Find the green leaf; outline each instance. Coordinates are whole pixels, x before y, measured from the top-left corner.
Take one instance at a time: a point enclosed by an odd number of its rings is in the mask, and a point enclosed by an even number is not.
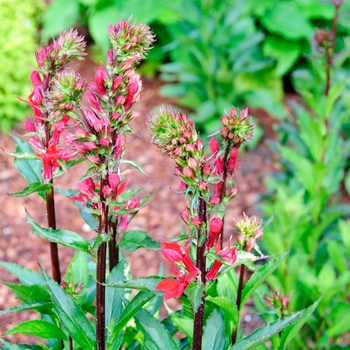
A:
[[[326,100],[325,107],[325,117],[327,120],[330,116],[330,115],[335,103],[343,92],[345,85],[346,80],[344,80],[332,85],[329,91],[329,93]]]
[[[330,320],[330,324],[331,324],[326,330],[326,332],[327,336],[332,337],[337,337],[343,335],[347,332],[349,332],[350,316],[350,307],[349,303],[342,302],[338,304],[332,309],[331,313],[332,314],[327,317],[327,321]]]
[[[80,13],[79,8],[79,1],[63,0],[55,0],[50,3],[48,8],[43,15],[43,28],[42,35],[45,40],[47,40],[59,34],[60,31],[68,29],[76,24],[78,21]],[[59,12],[60,16],[56,16]]]
[[[202,299],[203,294],[205,290],[205,286],[202,284],[199,285],[196,281],[187,286],[185,290],[185,293],[192,305],[194,312],[198,312],[197,311],[199,307],[203,302]]]
[[[127,304],[125,308],[121,314],[117,324],[112,331],[111,338],[111,342],[107,350],[111,350],[113,345],[117,340],[123,329],[129,321],[143,306],[145,304],[155,296],[151,293],[142,291],[135,296],[131,302]]]
[[[46,339],[51,338],[57,338],[65,340],[68,340],[67,336],[54,324],[43,320],[30,320],[20,324],[4,334],[9,335],[19,333],[30,335],[32,335]]]
[[[152,317],[146,310],[140,309],[135,316],[137,328],[141,330],[144,336],[144,343],[145,349],[150,350],[166,349],[173,350],[177,350],[179,349],[175,342],[163,324],[159,322],[156,318]]]
[[[331,240],[330,239],[327,243],[327,250],[330,257],[332,261],[340,273],[346,272],[347,268],[347,260],[346,251],[344,247],[338,242]]]
[[[151,292],[157,295],[163,295],[163,292],[158,291],[153,289],[163,280],[164,280],[164,277],[154,276],[149,276],[151,277],[146,277],[138,278],[126,281],[116,282],[109,284],[105,285],[108,287],[119,288],[124,288],[135,289],[137,290]]]
[[[25,178],[29,184],[32,183],[42,182],[42,162],[39,160],[30,160],[22,159],[15,157],[14,164],[17,169],[21,174]],[[16,146],[16,153],[22,153],[35,154],[29,145],[29,144],[23,141],[19,138],[13,135],[12,136],[14,139]],[[38,194],[45,199],[45,194],[42,192]]]
[[[173,322],[179,329],[182,332],[186,335],[190,343],[192,344],[192,343],[194,320],[186,316],[174,312],[170,314],[170,316]]]
[[[160,249],[160,245],[157,241],[153,241],[151,237],[144,231],[136,230],[132,230],[125,233],[124,233],[121,240],[120,245],[121,248],[130,252],[133,252],[140,248],[146,248],[154,250]]]
[[[264,40],[262,48],[265,56],[269,56],[277,60],[276,71],[276,75],[281,76],[285,75],[295,63],[301,54],[302,50],[300,43],[295,41],[289,41],[276,36],[269,36]]]
[[[50,295],[44,287],[39,285],[28,285],[14,284],[3,282],[2,283],[7,286],[8,286],[15,295],[15,298],[20,300],[23,302],[40,301],[38,300],[45,301],[50,301]]]
[[[41,269],[47,287],[50,293],[54,308],[54,310],[63,326],[66,328],[73,340],[85,350],[95,350],[95,343],[96,335],[94,329],[83,312],[71,296],[66,293],[57,283],[48,276],[42,268]]]
[[[219,308],[214,308],[214,309],[207,319],[204,326],[203,333],[203,341],[202,339],[203,344],[202,349],[205,350],[211,350],[213,349],[218,350],[222,350],[226,349],[225,324],[223,314]]]
[[[243,289],[242,293],[241,310],[245,304],[253,293],[266,279],[278,266],[282,259],[284,259],[288,253],[285,253],[285,254],[271,261],[265,265],[260,268],[259,270],[255,271],[251,277],[245,285]]]
[[[21,312],[19,311],[35,310],[42,313],[48,313],[52,307],[52,306],[51,302],[47,301],[34,301],[32,302],[27,302],[11,308],[3,310],[0,311],[0,316],[3,315],[7,314]]]
[[[227,335],[228,336],[230,336],[235,328],[237,327],[238,323],[239,315],[238,310],[236,304],[227,297],[223,296],[215,297],[207,296],[206,298],[206,302],[211,302],[218,306],[223,313],[225,322],[225,327]]]
[[[76,249],[83,251],[87,253],[91,253],[91,247],[88,241],[81,236],[74,232],[66,230],[60,229],[55,230],[51,228],[44,228],[37,224],[27,211],[26,212],[27,220],[29,224],[32,228],[34,234],[51,242],[57,243],[71,248]]]
[[[9,350],[29,350],[27,349],[36,350],[42,350],[42,347],[36,346],[37,345],[33,345],[17,344],[19,345],[12,344],[0,338],[0,342],[4,345],[5,345],[4,349]]]
[[[295,3],[291,2],[277,1],[274,6],[261,17],[261,22],[266,29],[271,32],[282,36],[288,39],[296,40],[297,39],[304,39],[309,40],[313,34],[313,28],[309,21],[305,18],[303,14],[297,7]]]
[[[108,31],[106,31],[107,26],[112,23],[115,23],[118,18],[120,18],[119,13],[118,6],[114,4],[102,8],[96,9],[92,12],[88,18],[88,25],[91,35],[94,40],[100,47],[103,51],[107,50],[110,46],[109,36],[108,35]]]
[[[14,263],[4,262],[0,261],[0,265],[2,266],[16,277],[17,277],[22,284],[31,285],[36,284],[40,285],[44,285],[44,281],[43,279],[37,271],[28,269]]]
[[[295,322],[298,321],[301,315],[305,311],[300,311],[292,314],[286,317],[270,323],[268,323],[259,328],[249,335],[241,340],[231,347],[231,350],[253,350],[257,349],[257,346],[263,343],[287,327],[291,325]]]
[[[145,171],[143,167],[138,163],[134,161],[126,160],[122,159],[120,162],[120,164],[126,164],[135,168],[141,172],[143,174],[149,177],[149,176]]]
[[[295,324],[288,327],[282,332],[279,350],[284,350],[288,348],[288,345],[291,341],[299,332],[308,319],[314,311],[318,305],[320,301],[320,299],[314,303],[306,309],[304,311],[301,315],[299,319]]]
[[[9,196],[14,197],[24,197],[36,192],[43,192],[49,190],[53,187],[51,183],[45,184],[40,183],[42,182],[34,182],[36,183],[32,183],[27,187],[21,191],[19,192],[9,194]]]
[[[123,309],[124,299],[124,294],[125,290],[121,290],[117,288],[106,287],[106,292],[106,327],[111,330],[108,334],[107,343],[108,348],[110,347],[113,349],[119,349],[120,345],[118,339],[113,342],[112,338],[114,325],[117,324]],[[119,261],[118,265],[113,268],[107,279],[107,283],[110,284],[117,281],[124,281],[125,277],[124,274],[125,264],[125,260],[121,260],[123,261]]]

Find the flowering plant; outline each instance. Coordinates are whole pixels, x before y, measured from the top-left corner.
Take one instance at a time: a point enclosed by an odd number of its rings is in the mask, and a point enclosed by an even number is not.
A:
[[[244,306],[252,294],[277,267],[284,256],[276,257],[266,264],[254,265],[256,261],[263,261],[270,257],[262,255],[257,242],[263,235],[261,221],[254,217],[244,216],[233,221],[238,236],[225,239],[226,206],[239,192],[232,178],[238,166],[238,151],[240,146],[251,138],[253,127],[246,109],[240,110],[233,108],[222,116],[219,131],[207,143],[212,154],[205,155],[205,145],[188,116],[168,106],[162,107],[150,116],[147,123],[153,141],[163,154],[170,156],[175,162],[175,173],[180,179],[180,192],[185,198],[185,207],[181,213],[187,232],[174,240],[161,242],[161,252],[171,264],[174,277],[151,276],[133,279],[126,275],[126,264],[120,251],[135,251],[135,246],[158,249],[160,245],[151,239],[145,231],[128,230],[129,223],[149,198],[149,194],[140,199],[138,195],[143,188],[128,189],[128,172],[121,172],[120,165],[124,163],[143,171],[139,164],[124,159],[128,133],[132,131],[129,123],[139,115],[131,109],[139,99],[142,83],[135,69],[150,48],[154,38],[147,26],[122,20],[108,28],[112,47],[107,53],[106,63],[99,66],[92,82],[88,84],[67,65],[73,57],[83,59],[85,43],[75,30],[64,32],[55,40],[36,54],[38,66],[31,75],[33,90],[26,102],[32,107],[34,119],[26,122],[30,146],[16,138],[17,151],[14,155],[19,170],[29,182],[29,186],[14,196],[22,196],[37,192],[47,201],[48,228],[41,227],[27,212],[28,222],[35,234],[50,241],[52,260],[52,278],[41,268],[42,276],[29,270],[20,270],[32,278],[24,278],[17,274],[23,284],[7,284],[22,302],[20,306],[2,311],[2,314],[31,309],[41,312],[42,319],[26,321],[6,333],[21,332],[49,339],[48,345],[38,344],[41,349],[85,349],[112,350],[121,348],[140,349],[203,349],[253,349],[275,335],[284,339],[284,349],[311,312],[299,311],[260,327],[249,335],[243,335],[241,319]],[[63,191],[79,205],[84,216],[96,234],[94,239],[88,240],[75,232],[55,228],[54,178],[60,175],[74,163],[73,157],[78,155],[89,164],[89,169],[77,186],[77,191]],[[61,277],[57,243],[77,250],[64,278]],[[170,318],[160,322],[157,317],[163,295],[165,301],[177,297],[184,303],[181,311],[173,311],[168,307]],[[179,330],[186,336],[180,340],[171,336]],[[80,103],[84,94],[89,104],[83,109]],[[8,348],[17,349],[16,345],[0,340]],[[18,268],[4,264],[11,272]],[[135,297],[130,289],[140,290]],[[71,123],[70,133],[65,129]],[[65,142],[61,145],[62,135]]]

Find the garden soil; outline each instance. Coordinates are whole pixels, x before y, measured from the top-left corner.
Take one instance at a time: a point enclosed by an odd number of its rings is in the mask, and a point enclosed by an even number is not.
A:
[[[142,165],[148,177],[134,169],[131,174],[127,175],[130,179],[129,188],[133,188],[146,185],[143,193],[154,192],[146,207],[139,212],[130,225],[128,229],[140,229],[148,232],[153,239],[163,241],[178,235],[182,224],[180,216],[184,200],[183,195],[174,193],[179,187],[179,178],[174,175],[174,164],[172,160],[159,154],[156,147],[152,145],[147,130],[145,121],[154,108],[163,104],[169,104],[175,101],[161,97],[159,90],[161,83],[157,78],[148,79],[144,78],[144,88],[141,94],[141,100],[133,109],[141,112],[141,116],[131,124],[135,133],[128,138],[125,159],[137,161]],[[0,151],[0,261],[15,263],[30,269],[39,270],[39,264],[49,273],[51,273],[49,248],[48,242],[32,234],[26,219],[25,208],[41,226],[46,227],[45,203],[36,193],[24,198],[12,198],[8,194],[20,191],[26,186],[26,182],[13,165],[13,158]],[[273,155],[266,145],[266,140],[273,138],[272,125],[275,121],[270,116],[259,110],[250,110],[264,130],[264,137],[255,150],[240,154],[241,167],[236,171],[234,178],[239,194],[231,203],[227,214],[228,222],[225,234],[226,240],[231,235],[235,236],[231,218],[240,218],[243,212],[249,215],[259,215],[257,202],[265,190],[263,183],[263,176],[277,170],[277,166],[273,160]],[[56,206],[57,227],[74,231],[89,239],[95,236],[80,216],[78,210],[71,201],[60,194],[55,194]],[[133,253],[126,254],[134,277],[157,275],[160,262],[164,262],[165,274],[171,275],[170,266],[163,259],[162,254],[158,251],[140,249]],[[4,333],[20,323],[30,319],[38,319],[39,315],[31,310],[19,313],[0,316],[0,336],[6,340],[17,344],[22,342],[35,343],[37,339],[19,334],[5,336]],[[72,168],[69,173],[55,180],[56,187],[75,189],[77,183],[87,170],[87,165],[81,164]],[[0,311],[19,304],[7,286],[0,284]],[[65,272],[74,252],[70,248],[59,247],[61,270]],[[0,134],[0,146],[5,150],[13,152],[15,147],[12,138],[8,135]],[[96,67],[91,61],[79,70],[88,81],[92,80]],[[17,279],[0,266],[0,280],[10,283],[18,283]],[[19,135],[25,133],[23,122],[15,128],[14,132]],[[257,321],[250,317],[248,308],[246,321],[251,320],[252,324]],[[175,302],[169,304],[174,308],[180,306]]]

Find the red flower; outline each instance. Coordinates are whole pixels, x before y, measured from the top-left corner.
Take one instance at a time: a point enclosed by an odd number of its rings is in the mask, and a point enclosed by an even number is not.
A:
[[[215,243],[216,238],[219,234],[221,232],[222,226],[223,224],[221,219],[219,218],[215,218],[211,220],[209,226],[209,235],[206,245],[209,249],[213,247]]]
[[[190,252],[190,247],[185,248],[181,247],[178,243],[174,242],[163,242],[162,244],[163,248],[161,250],[162,254],[171,262],[173,263],[178,262],[182,262],[188,271],[188,272],[192,273],[194,272],[198,273],[198,269],[197,268],[194,264],[189,254]]]
[[[218,243],[215,246],[215,252],[219,255],[220,255],[222,259],[226,261],[230,264],[234,264],[237,259],[237,246],[231,247],[230,248],[231,242],[231,238],[224,249],[220,251],[220,247]],[[207,279],[210,280],[214,280],[219,270],[223,264],[223,262],[218,260],[215,260],[208,272],[206,274]]]
[[[199,273],[196,271],[186,274],[181,270],[177,271],[173,263],[173,271],[177,280],[169,278],[162,281],[154,288],[157,290],[165,292],[164,300],[168,300],[172,298],[177,298],[181,297],[185,289],[189,284],[196,276]]]

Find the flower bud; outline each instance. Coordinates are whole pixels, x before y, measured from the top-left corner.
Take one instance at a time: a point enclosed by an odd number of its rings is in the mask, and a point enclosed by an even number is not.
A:
[[[195,158],[191,157],[188,160],[188,166],[193,170],[197,170],[198,168],[198,162]]]
[[[194,174],[192,170],[187,166],[186,165],[183,169],[182,173],[184,177],[186,177],[192,180],[194,179]]]
[[[246,251],[249,252],[255,247],[256,241],[254,238],[249,238],[248,243],[247,241]]]
[[[207,191],[207,186],[206,182],[202,181],[200,183],[199,181],[198,187],[200,191]]]
[[[220,203],[220,198],[217,196],[212,196],[210,199],[210,204],[216,205]]]
[[[209,146],[211,151],[212,151],[213,154],[218,152],[219,150],[219,144],[217,140],[213,137],[212,137],[209,142]]]

